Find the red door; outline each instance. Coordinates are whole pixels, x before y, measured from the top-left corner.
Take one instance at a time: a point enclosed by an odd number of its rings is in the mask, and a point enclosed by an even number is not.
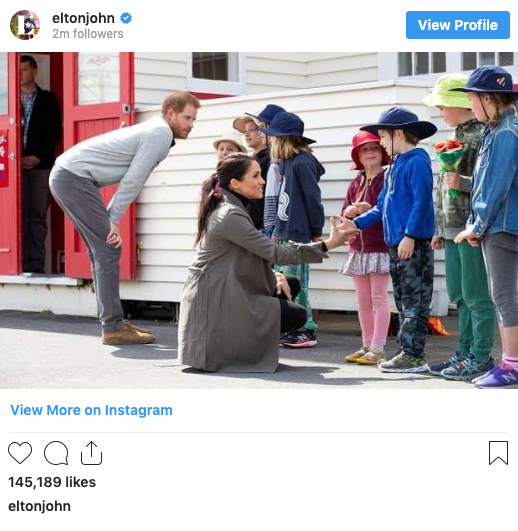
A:
[[[64,106],[64,150],[84,140],[118,128],[132,125],[134,121],[134,54],[127,52],[69,52],[63,54]],[[69,220],[65,221],[65,273],[67,277],[82,278],[91,278],[91,269],[85,246]],[[120,278],[124,280],[135,279],[137,266],[136,231],[136,211],[133,203],[124,215],[120,227],[123,243],[121,262]],[[117,188],[113,186],[101,190],[104,202],[108,204]]]
[[[18,275],[21,271],[21,190],[20,167],[22,155],[19,132],[21,128],[19,86],[19,53],[9,52],[0,52],[0,275]]]

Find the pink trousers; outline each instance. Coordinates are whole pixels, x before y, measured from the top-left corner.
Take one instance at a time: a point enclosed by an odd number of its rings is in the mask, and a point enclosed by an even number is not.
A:
[[[390,320],[390,310],[388,293],[388,289],[390,278],[390,274],[373,274],[352,276],[355,287],[357,296],[359,318],[362,331],[363,345],[369,347],[373,347],[381,349],[385,346]]]

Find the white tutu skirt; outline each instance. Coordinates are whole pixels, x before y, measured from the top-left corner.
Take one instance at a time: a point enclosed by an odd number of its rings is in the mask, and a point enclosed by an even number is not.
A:
[[[350,252],[346,254],[338,272],[344,275],[352,276],[378,274],[385,274],[389,273],[389,253],[379,253],[375,252],[371,253],[354,252]]]

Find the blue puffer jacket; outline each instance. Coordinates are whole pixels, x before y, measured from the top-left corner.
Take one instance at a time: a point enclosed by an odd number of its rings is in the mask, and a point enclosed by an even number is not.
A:
[[[389,247],[397,246],[405,236],[417,239],[431,239],[434,233],[435,219],[433,197],[433,176],[430,157],[424,149],[417,148],[396,156],[394,163],[386,173],[383,189],[378,198],[377,205],[369,211],[353,220],[361,230],[366,228],[381,220],[383,224],[385,241]]]

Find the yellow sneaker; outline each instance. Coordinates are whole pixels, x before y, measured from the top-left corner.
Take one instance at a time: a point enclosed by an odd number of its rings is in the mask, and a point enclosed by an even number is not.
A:
[[[353,353],[349,355],[345,356],[345,361],[349,363],[356,363],[358,359],[365,355],[369,350],[369,348],[363,345],[360,349]]]
[[[373,365],[377,365],[378,361],[386,359],[386,353],[382,350],[371,347],[364,355],[356,360],[357,364]]]

